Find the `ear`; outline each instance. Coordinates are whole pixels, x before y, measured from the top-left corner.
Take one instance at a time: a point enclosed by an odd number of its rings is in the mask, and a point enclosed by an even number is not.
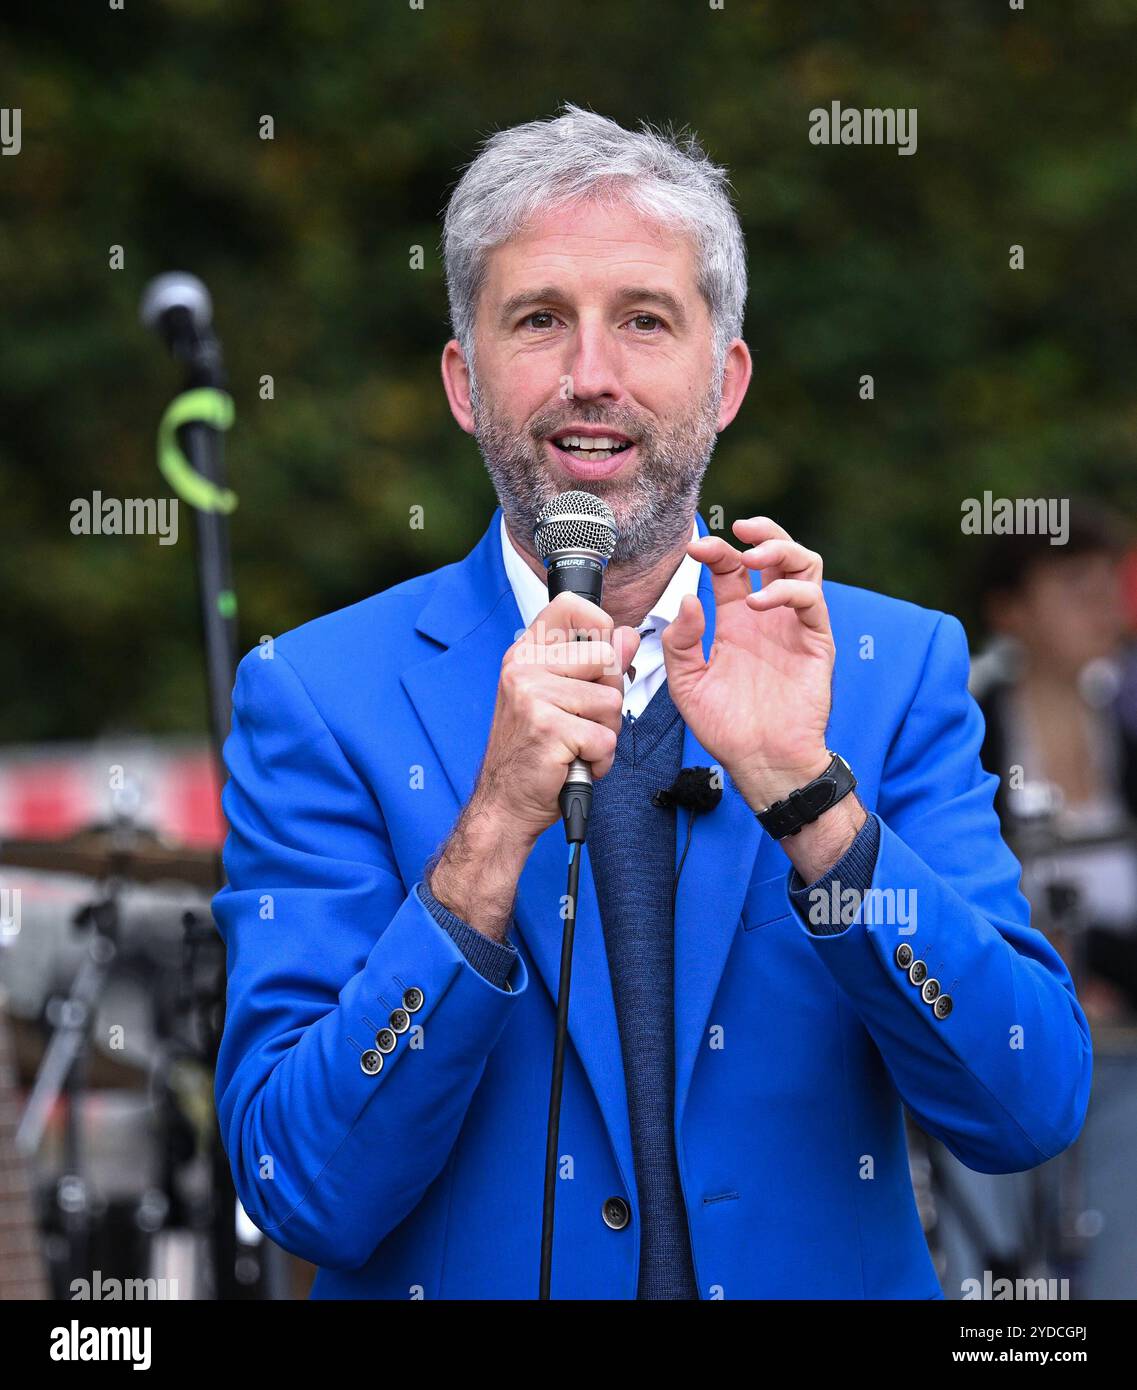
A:
[[[753,370],[751,355],[743,339],[736,339],[731,342],[724,357],[722,398],[716,427],[720,432],[732,422],[741,406],[750,382]]]
[[[441,370],[444,388],[453,417],[464,431],[471,435],[474,431],[473,413],[470,402],[470,385],[469,372],[461,345],[453,338],[444,346],[441,362]]]

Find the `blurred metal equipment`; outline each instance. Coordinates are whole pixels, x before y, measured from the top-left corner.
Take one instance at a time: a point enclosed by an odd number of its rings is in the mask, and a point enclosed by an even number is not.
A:
[[[196,904],[201,894],[186,891],[193,908],[154,895],[145,908],[129,898],[131,876],[156,879],[200,861],[191,853],[162,843],[121,814],[112,825],[85,832],[69,843],[86,848],[44,854],[41,869],[73,872],[92,854],[101,873],[89,900],[70,910],[70,932],[79,931],[86,945],[77,962],[53,929],[47,953],[30,953],[42,980],[20,979],[24,1018],[20,1026],[22,1061],[37,1070],[14,1140],[21,1158],[36,1157],[40,1175],[40,1216],[55,1296],[64,1297],[99,1271],[102,1278],[178,1279],[178,1297],[214,1297],[211,1164],[216,1126],[212,1104],[212,1058],[202,1040],[212,1035],[212,1023],[201,1025],[200,1011],[211,1008],[217,992],[217,936]],[[12,941],[11,959],[37,934],[25,909],[23,931]],[[51,1036],[45,1049],[28,1017],[42,1018]],[[213,948],[212,958],[197,949],[202,938]]]
[[[18,1080],[5,1013],[6,1000],[0,992],[0,1300],[42,1300],[48,1297],[47,1282],[29,1180],[24,1159],[17,1146],[15,1117],[18,1112]]]
[[[192,849],[172,844],[143,829],[133,827],[130,836],[124,837],[119,826],[92,826],[71,837],[50,839],[11,838],[0,843],[0,863],[45,872],[68,873],[98,880],[112,877],[142,884],[174,880],[208,889],[216,885],[216,854],[213,850]]]
[[[89,1249],[93,1218],[87,1175],[82,1118],[89,1034],[95,1009],[118,951],[118,880],[110,877],[102,891],[76,915],[75,924],[88,930],[87,953],[66,997],[48,1015],[53,1030],[15,1136],[18,1149],[29,1159],[38,1152],[49,1118],[61,1096],[66,1100],[63,1166],[55,1188],[55,1224],[65,1240],[67,1262],[64,1282],[85,1278],[92,1267]],[[120,828],[117,833],[128,838],[130,832]]]

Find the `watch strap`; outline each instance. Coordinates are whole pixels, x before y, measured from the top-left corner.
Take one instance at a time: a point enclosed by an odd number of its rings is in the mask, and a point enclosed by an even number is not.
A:
[[[774,840],[778,840],[797,833],[806,825],[813,822],[855,788],[857,781],[848,763],[838,754],[832,754],[830,764],[818,777],[755,815],[760,824]]]

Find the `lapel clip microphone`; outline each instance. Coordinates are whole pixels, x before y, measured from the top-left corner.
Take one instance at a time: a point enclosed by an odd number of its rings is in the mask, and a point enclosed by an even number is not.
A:
[[[652,803],[660,808],[682,807],[694,813],[704,813],[715,809],[721,800],[723,794],[721,785],[716,785],[713,768],[705,767],[682,768],[670,788],[658,790],[652,797]]]

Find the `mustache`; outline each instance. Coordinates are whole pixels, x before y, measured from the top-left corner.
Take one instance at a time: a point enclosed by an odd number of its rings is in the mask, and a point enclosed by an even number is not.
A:
[[[583,425],[607,427],[635,441],[652,437],[654,432],[651,426],[641,418],[626,412],[598,409],[594,406],[581,406],[569,412],[549,412],[535,417],[531,423],[528,432],[534,440],[539,441],[558,431],[573,425]]]

